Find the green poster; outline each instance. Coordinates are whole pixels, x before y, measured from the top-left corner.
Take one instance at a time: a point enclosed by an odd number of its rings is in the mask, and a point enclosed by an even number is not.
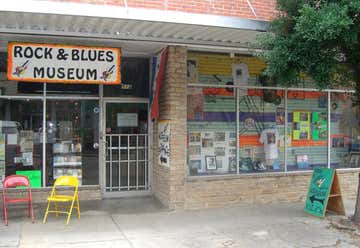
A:
[[[312,139],[315,140],[326,140],[327,138],[327,113],[325,112],[313,112],[312,115]]]
[[[41,171],[39,170],[31,170],[27,171],[16,171],[16,174],[19,175],[27,176],[28,177],[30,182],[31,188],[40,188],[41,186]]]
[[[300,120],[300,112],[294,112],[293,115],[293,121],[295,122],[299,122]]]
[[[327,168],[315,168],[313,172],[312,178],[310,184],[309,190],[307,196],[304,211],[315,216],[320,217],[324,217],[329,196],[331,188],[334,175],[334,170]]]

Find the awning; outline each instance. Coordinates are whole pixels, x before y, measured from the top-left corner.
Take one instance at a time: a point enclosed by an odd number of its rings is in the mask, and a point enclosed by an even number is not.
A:
[[[160,42],[170,44],[202,45],[239,48],[248,48],[250,43],[254,41],[257,34],[266,31],[268,22],[262,21],[209,15],[157,10],[119,7],[115,6],[43,1],[24,0],[26,1],[12,0],[0,4],[0,33],[15,34],[29,34],[95,38]]]

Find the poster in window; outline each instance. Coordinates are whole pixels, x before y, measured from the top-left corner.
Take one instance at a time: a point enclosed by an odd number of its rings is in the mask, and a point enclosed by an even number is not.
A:
[[[34,132],[31,130],[21,130],[19,134],[19,143],[21,152],[33,152],[33,140]]]
[[[310,112],[306,111],[294,111],[293,114],[293,140],[309,140],[310,138]]]
[[[285,109],[281,107],[278,107],[276,110],[276,125],[284,125],[285,121]]]
[[[190,143],[196,143],[201,142],[201,132],[192,132],[188,135],[190,136],[189,140],[190,138]]]
[[[117,127],[137,127],[138,125],[138,114],[136,113],[117,113]]]
[[[215,170],[217,169],[216,156],[206,156],[205,159],[206,165],[206,169],[209,170]]]
[[[187,79],[188,83],[194,83],[198,82],[198,63],[196,59],[188,59],[187,62]]]
[[[165,166],[170,166],[170,122],[167,120],[160,120],[158,124],[158,138],[159,160],[159,164]]]
[[[327,112],[312,112],[312,124],[311,122],[312,130],[312,139],[315,140],[326,140],[327,138]]]
[[[215,142],[225,142],[225,132],[215,132]]]

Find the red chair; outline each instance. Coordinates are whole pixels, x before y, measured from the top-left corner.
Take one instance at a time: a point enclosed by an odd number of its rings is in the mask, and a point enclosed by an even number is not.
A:
[[[29,217],[31,217],[33,224],[34,222],[34,216],[32,202],[32,197],[30,184],[29,180],[26,176],[16,175],[10,175],[5,178],[3,182],[3,217],[5,221],[5,224],[8,225],[7,206],[10,203],[19,203],[24,202],[28,203],[28,213]],[[7,195],[7,189],[10,188],[17,188],[15,187],[20,186],[27,187],[28,191],[27,197],[21,198],[9,198]]]

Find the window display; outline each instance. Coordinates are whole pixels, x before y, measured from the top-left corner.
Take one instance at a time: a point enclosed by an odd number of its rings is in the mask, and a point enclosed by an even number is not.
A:
[[[59,143],[53,143],[53,178],[55,179],[61,176],[66,175],[70,175],[74,176],[78,178],[80,185],[82,178],[82,170],[81,143],[75,140],[63,140]]]
[[[336,168],[360,168],[360,163],[360,115],[359,106],[353,106],[352,94],[342,93],[331,93],[331,148],[330,146],[331,167]]]
[[[49,100],[47,103],[47,156],[47,184],[52,185],[53,181],[60,176],[65,175],[71,175],[78,178],[80,185],[94,185],[98,184],[98,146],[94,145],[98,143],[98,129],[99,115],[98,111],[94,111],[98,106],[98,102],[89,100]]]
[[[193,88],[188,92],[188,167],[190,175],[198,175],[221,174],[236,173],[236,126],[235,103],[234,93],[226,89],[212,88],[199,89]]]
[[[263,67],[259,61],[251,57],[240,56],[230,57],[222,54],[189,52],[188,59],[197,61],[197,81],[195,85],[188,82],[187,126],[188,132],[188,175],[207,175],[231,173],[257,173],[277,171],[298,171],[311,170],[317,167],[353,168],[360,167],[360,130],[359,126],[360,114],[360,108],[352,106],[352,95],[348,93],[339,93],[324,91],[317,91],[305,90],[314,86],[311,81],[306,79],[303,83],[303,88],[287,90],[287,94],[280,88],[275,89],[270,88],[262,89],[265,79],[259,76]],[[330,155],[330,162],[327,155],[330,147]],[[225,86],[234,84],[235,88]]]
[[[284,170],[284,144],[281,142],[284,137],[284,112],[283,91],[254,89],[246,89],[246,94],[239,97],[239,138],[240,142],[239,147],[240,154],[239,169],[240,173],[256,173],[263,172],[280,171]],[[269,97],[270,93],[274,96]],[[251,157],[248,155],[250,150]]]
[[[27,175],[31,176],[30,181],[32,187],[41,187],[42,159],[42,144],[40,138],[42,131],[42,102],[39,100],[18,100],[14,99],[10,100],[4,99],[0,99],[0,176],[2,180],[6,175],[16,174]]]
[[[262,131],[260,138],[260,143],[264,145],[265,159],[265,161],[267,166],[272,166],[274,162],[274,160],[278,159],[278,149],[279,133],[277,129],[273,128],[267,128]]]
[[[309,170],[318,167],[327,167],[327,141],[328,137],[327,118],[327,104],[324,104],[323,99],[327,99],[327,93],[322,92],[302,91],[289,91],[287,96],[288,98],[288,112],[290,117],[292,116],[288,124],[288,132],[291,136],[291,141],[288,147],[287,158],[287,168],[289,171],[298,170]]]

